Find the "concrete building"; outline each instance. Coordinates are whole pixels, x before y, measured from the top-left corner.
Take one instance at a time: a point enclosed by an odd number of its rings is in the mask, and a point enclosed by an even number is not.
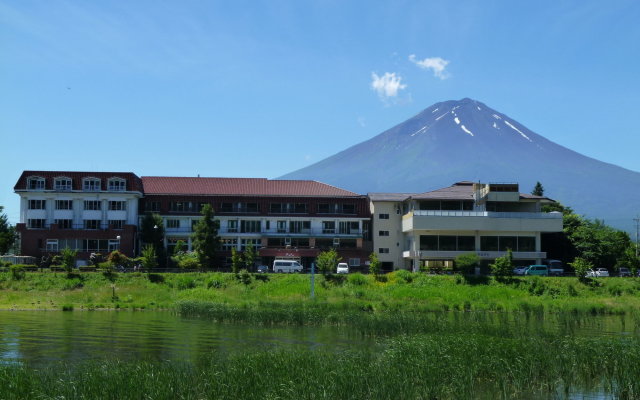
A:
[[[545,197],[519,193],[518,184],[487,184],[467,182],[459,182],[449,187],[419,194],[369,193],[371,212],[373,216],[374,247],[385,267],[401,268],[417,270],[423,267],[451,267],[456,256],[469,252],[475,252],[486,264],[505,254],[508,248],[513,251],[514,261],[518,264],[540,263],[547,255],[541,248],[540,234],[546,232],[557,232],[562,230],[562,214],[542,212],[542,205],[554,201]]]

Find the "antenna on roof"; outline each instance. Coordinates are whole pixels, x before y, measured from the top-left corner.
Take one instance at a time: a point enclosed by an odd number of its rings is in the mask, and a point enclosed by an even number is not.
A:
[[[200,174],[197,174],[197,177],[200,178]]]

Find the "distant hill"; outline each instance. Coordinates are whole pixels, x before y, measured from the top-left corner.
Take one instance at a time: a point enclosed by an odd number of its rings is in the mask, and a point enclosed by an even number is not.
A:
[[[457,181],[466,180],[489,182],[518,182],[521,192],[530,192],[538,180],[544,185],[546,195],[572,207],[575,211],[588,217],[604,219],[607,224],[635,233],[633,219],[640,211],[640,173],[596,160],[559,145],[531,131],[520,123],[476,100],[466,98],[459,101],[446,101],[435,104],[413,117],[374,137],[309,166],[285,175],[279,179],[313,179],[360,193],[377,192],[422,192],[448,186]]]

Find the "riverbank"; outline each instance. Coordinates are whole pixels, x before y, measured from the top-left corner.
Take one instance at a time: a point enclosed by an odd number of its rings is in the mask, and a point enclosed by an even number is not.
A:
[[[640,310],[640,278],[602,278],[585,284],[572,277],[552,278],[530,277],[514,278],[506,282],[499,282],[492,278],[466,278],[459,276],[437,276],[399,271],[377,278],[371,275],[353,274],[327,277],[315,275],[315,299],[310,298],[310,275],[205,273],[155,274],[119,273],[109,276],[93,272],[72,274],[47,272],[29,272],[17,280],[8,272],[0,273],[0,310],[28,310],[173,309],[202,315],[204,309],[255,310],[276,309],[356,312],[376,314],[446,311],[545,312],[564,312],[584,314],[615,314],[634,313]]]

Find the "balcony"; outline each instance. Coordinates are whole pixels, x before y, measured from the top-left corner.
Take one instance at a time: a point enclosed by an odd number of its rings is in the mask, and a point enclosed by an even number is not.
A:
[[[272,230],[262,230],[258,232],[244,232],[239,229],[232,229],[222,228],[218,230],[218,235],[258,235],[266,237],[312,237],[345,238],[363,238],[363,231],[355,229],[346,230],[334,229],[304,229],[297,231],[292,231],[280,229]],[[194,233],[191,227],[182,227],[178,228],[166,228],[166,234],[174,234],[178,233],[189,234]]]
[[[415,230],[459,230],[498,231],[557,232],[562,230],[562,214],[554,212],[550,213],[532,212],[499,212],[477,211],[438,211],[416,210],[403,216],[403,232],[409,232]]]
[[[470,251],[418,251],[420,259],[455,259],[458,255],[470,253]],[[516,259],[542,259],[546,258],[547,254],[546,252],[512,252],[513,258]],[[506,255],[507,251],[473,251],[482,259],[494,259]],[[413,258],[417,255],[412,251],[403,251],[403,258]]]

